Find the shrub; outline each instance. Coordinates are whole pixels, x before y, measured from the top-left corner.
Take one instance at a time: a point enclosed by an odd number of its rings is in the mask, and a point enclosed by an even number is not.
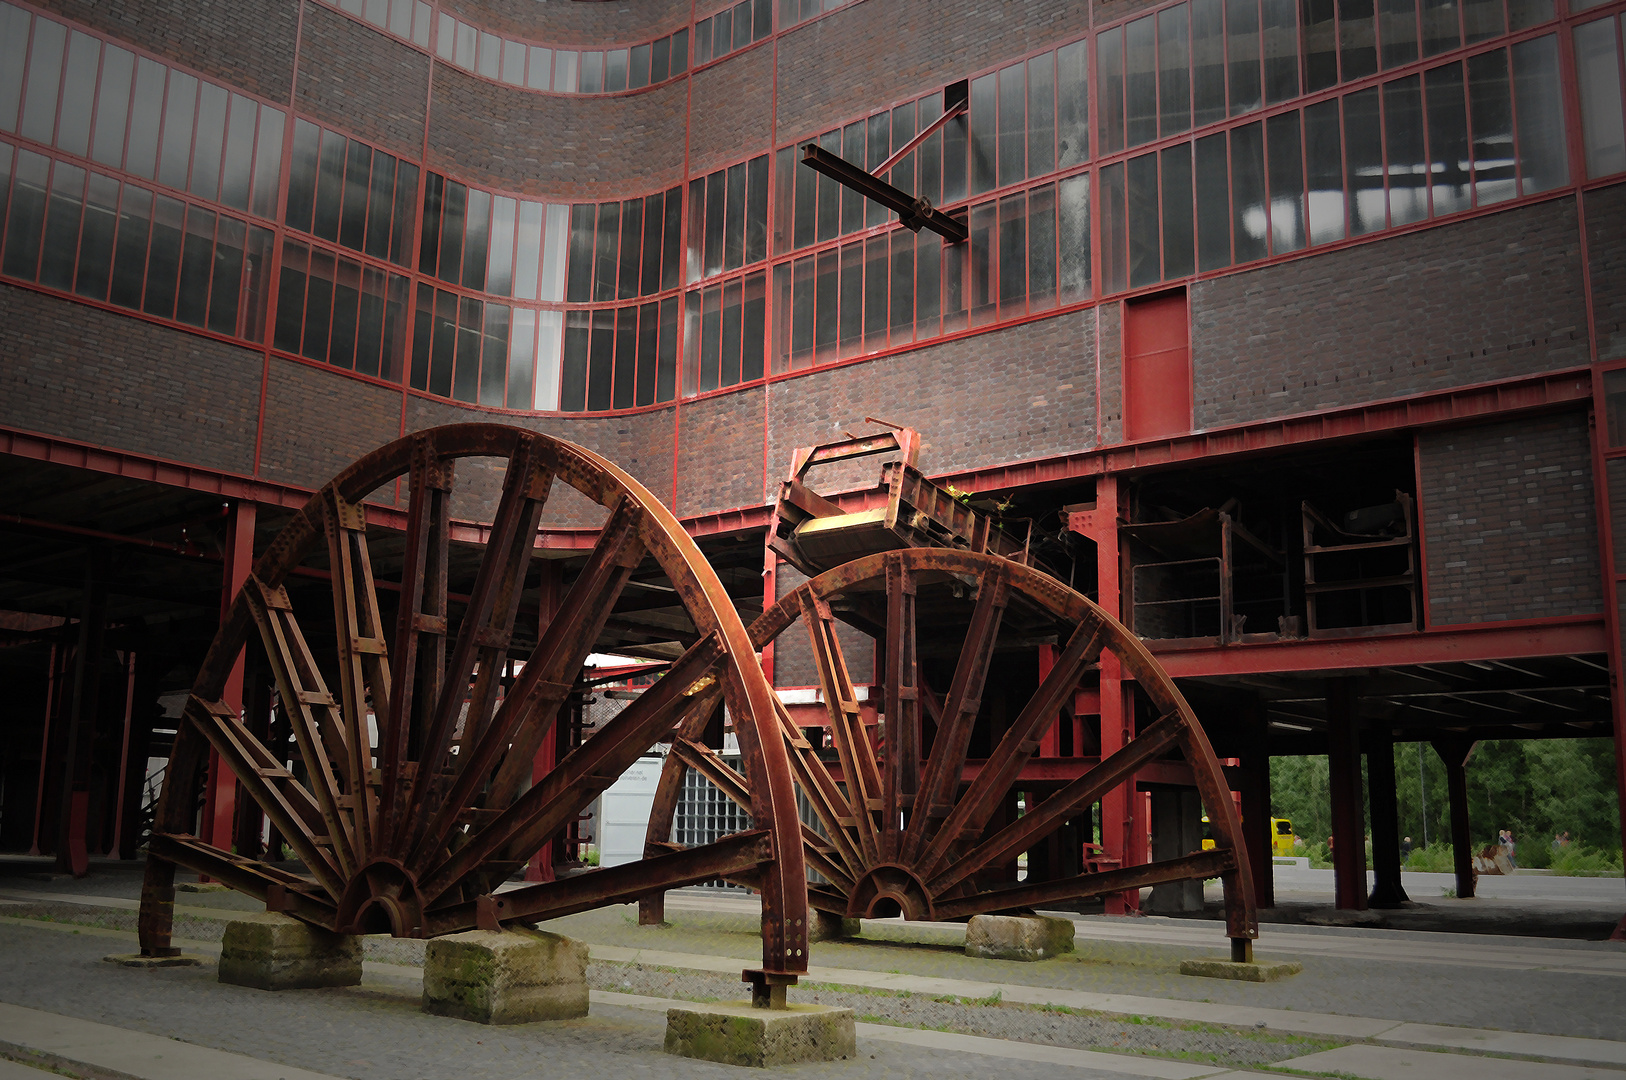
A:
[[[1612,851],[1588,847],[1575,842],[1565,847],[1553,851],[1550,872],[1557,876],[1618,877],[1623,874],[1622,852],[1619,848]]]

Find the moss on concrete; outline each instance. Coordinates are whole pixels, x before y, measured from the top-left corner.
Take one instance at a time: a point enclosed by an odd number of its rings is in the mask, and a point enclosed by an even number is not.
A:
[[[794,1003],[783,1010],[754,1009],[747,1001],[669,1008],[664,1050],[676,1055],[734,1065],[768,1068],[797,1063],[852,1058],[856,1053],[855,1019],[852,1009]]]
[[[1297,962],[1253,963],[1236,962],[1222,959],[1188,959],[1180,963],[1180,974],[1191,976],[1227,979],[1238,981],[1263,982],[1276,981],[1302,972],[1302,964]]]

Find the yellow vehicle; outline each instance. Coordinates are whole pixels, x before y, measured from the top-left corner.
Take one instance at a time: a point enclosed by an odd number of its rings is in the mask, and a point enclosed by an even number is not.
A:
[[[1271,855],[1291,856],[1294,850],[1295,836],[1289,819],[1272,817],[1271,822]],[[1202,818],[1204,836],[1202,842],[1202,850],[1212,850],[1216,845],[1211,833],[1209,817],[1205,814]]]

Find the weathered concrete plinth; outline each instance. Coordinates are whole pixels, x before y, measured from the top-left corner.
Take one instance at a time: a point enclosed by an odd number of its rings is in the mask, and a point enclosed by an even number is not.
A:
[[[848,939],[859,936],[862,930],[861,919],[849,918],[814,909],[810,925],[809,941],[813,942]]]
[[[104,956],[104,961],[128,967],[141,968],[157,968],[199,966],[203,962],[201,957],[195,955],[181,954],[162,956],[149,956],[138,953],[132,954],[115,954]]]
[[[268,913],[229,922],[223,934],[218,977],[220,982],[268,990],[277,990],[360,985],[362,970],[362,940],[359,936],[334,934],[281,915]]]
[[[584,942],[536,930],[476,931],[430,940],[425,949],[422,1007],[426,1012],[489,1024],[512,1024],[583,1017],[589,1012],[589,996],[585,973],[589,950]]]
[[[1262,963],[1258,962],[1239,962],[1215,958],[1211,959],[1191,959],[1182,961],[1179,970],[1182,975],[1227,979],[1238,981],[1265,982],[1276,981],[1302,972],[1302,964],[1295,962]]]
[[[1027,961],[1037,961],[1073,951],[1074,925],[1069,919],[1044,916],[975,915],[968,922],[964,954],[971,957]]]
[[[743,1001],[676,1007],[668,1010],[664,1050],[672,1054],[733,1065],[770,1068],[790,1064],[855,1057],[856,1052],[854,1012],[848,1008],[794,1003],[783,1009],[759,1009]]]

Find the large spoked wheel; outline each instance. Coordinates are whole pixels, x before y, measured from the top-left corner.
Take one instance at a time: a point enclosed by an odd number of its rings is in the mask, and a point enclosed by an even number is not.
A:
[[[845,917],[944,919],[1007,911],[1181,880],[1223,879],[1229,935],[1240,953],[1258,933],[1250,877],[1237,811],[1210,743],[1191,709],[1157,661],[1131,632],[1091,601],[1043,573],[997,556],[918,548],[867,556],[822,574],[789,593],[753,623],[749,633],[759,649],[801,623],[810,643],[834,754],[820,752],[778,705],[796,779],[821,828],[803,827],[808,865],[828,881],[810,890],[814,908]],[[1030,883],[1008,881],[1003,868],[1141,770],[1177,749],[1189,765],[1212,825],[1216,847],[1172,859]],[[1016,817],[1008,797],[1081,678],[1105,653],[1112,653],[1149,700],[1153,717],[1126,744]],[[700,740],[702,726],[690,721],[673,741],[650,829],[651,850],[670,833],[676,793],[685,770],[693,767],[743,807],[750,804],[752,789]],[[984,704],[991,659],[1042,639],[1055,641],[1055,664],[1024,699]],[[866,724],[836,629],[839,620],[872,635],[883,654],[878,724]]]
[[[723,875],[751,880],[763,893],[764,970],[781,986],[806,968],[806,881],[789,764],[769,688],[745,630],[719,580],[673,516],[626,472],[581,447],[533,432],[497,425],[459,425],[425,431],[390,444],[353,465],[316,494],[255,564],[202,665],[179,731],[151,840],[141,919],[142,951],[168,954],[175,865],[211,875],[285,913],[336,932],[425,937],[556,917]],[[710,844],[496,894],[492,891],[672,728],[703,721],[726,703],[745,749],[753,828]],[[631,575],[647,558],[657,564],[693,626],[692,642],[653,685],[533,783],[533,763]],[[511,648],[544,503],[561,482],[609,510],[591,553],[526,655]],[[211,746],[297,855],[305,874],[235,855],[193,835],[197,796]],[[452,497],[457,463],[470,458],[493,459],[506,470],[487,542],[467,595],[447,593]],[[234,662],[252,640],[262,650],[299,749],[295,771],[257,739],[222,697]],[[404,476],[410,504],[404,550],[389,561],[399,585],[375,574],[362,499]],[[315,566],[331,574],[331,606],[296,613],[286,585]],[[334,657],[310,644],[335,641]]]

